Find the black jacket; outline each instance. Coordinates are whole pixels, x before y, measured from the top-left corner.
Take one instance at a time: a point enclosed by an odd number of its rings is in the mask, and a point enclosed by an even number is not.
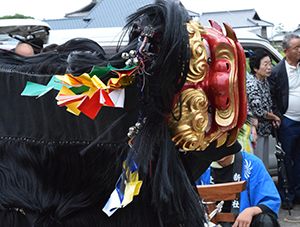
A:
[[[282,60],[272,69],[271,74],[268,78],[272,100],[272,110],[274,114],[278,116],[282,121],[283,115],[286,111],[287,111],[289,98],[289,85],[287,73],[285,65],[285,58]]]

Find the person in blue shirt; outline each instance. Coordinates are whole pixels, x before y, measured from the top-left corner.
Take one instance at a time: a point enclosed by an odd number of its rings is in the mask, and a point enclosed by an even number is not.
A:
[[[240,197],[232,201],[225,201],[222,212],[228,212],[235,213],[236,219],[234,223],[222,223],[222,226],[231,226],[235,227],[242,226],[253,226],[279,226],[277,221],[279,208],[281,203],[280,197],[276,187],[272,179],[266,169],[262,161],[256,156],[246,152],[241,151],[236,154],[226,156],[218,161],[212,163],[203,175],[196,181],[196,185],[203,185],[232,182],[237,181],[247,181],[247,186],[246,190],[240,193]]]

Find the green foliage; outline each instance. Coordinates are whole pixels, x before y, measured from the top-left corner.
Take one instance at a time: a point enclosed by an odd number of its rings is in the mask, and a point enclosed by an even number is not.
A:
[[[12,15],[8,15],[1,17],[0,18],[1,19],[34,19],[34,17],[22,15],[23,14],[18,14],[16,13],[15,15],[11,16]]]
[[[251,71],[249,63],[249,58],[246,58],[246,69],[249,74],[251,73]]]
[[[276,25],[275,30],[276,34],[285,33],[286,31],[284,24],[280,23]]]

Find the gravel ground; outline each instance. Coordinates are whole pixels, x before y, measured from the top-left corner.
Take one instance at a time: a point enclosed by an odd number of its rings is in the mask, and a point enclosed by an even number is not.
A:
[[[300,225],[300,204],[296,204],[291,211],[291,215],[290,216],[288,210],[284,210],[280,208],[279,212],[279,216],[278,220],[281,226],[282,227],[299,227]]]

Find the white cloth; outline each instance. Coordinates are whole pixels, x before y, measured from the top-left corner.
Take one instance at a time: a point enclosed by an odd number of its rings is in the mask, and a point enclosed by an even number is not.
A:
[[[300,63],[298,63],[297,67],[289,65],[286,60],[285,63],[288,77],[289,87],[289,99],[288,108],[285,114],[283,115],[295,121],[300,121]]]

